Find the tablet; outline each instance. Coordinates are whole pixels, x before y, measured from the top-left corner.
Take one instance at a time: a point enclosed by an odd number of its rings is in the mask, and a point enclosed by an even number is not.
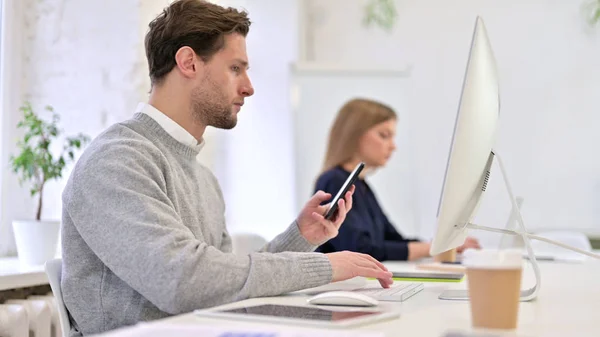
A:
[[[340,198],[343,198],[346,193],[354,183],[363,169],[365,164],[361,161],[354,169],[346,180],[343,186],[342,186],[329,205],[330,205],[324,217],[329,220],[334,216],[338,206],[338,202]]]
[[[234,320],[246,320],[258,322],[307,325],[319,327],[347,327],[361,325],[399,317],[399,311],[360,310],[355,308],[339,308],[308,306],[297,306],[274,304],[259,304],[261,305],[248,306],[230,309],[216,309],[196,310],[195,314],[201,316],[217,318],[224,318]]]

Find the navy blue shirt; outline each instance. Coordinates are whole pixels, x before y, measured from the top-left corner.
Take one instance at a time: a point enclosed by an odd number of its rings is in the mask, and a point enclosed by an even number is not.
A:
[[[338,236],[320,246],[317,251],[327,253],[346,250],[368,254],[379,261],[392,260],[408,260],[408,242],[419,240],[404,238],[389,221],[380,206],[373,192],[367,183],[362,179],[356,179],[355,184],[355,192],[353,196],[353,208],[348,213],[344,222],[340,228]],[[316,182],[315,191],[322,190],[335,196],[351,173],[340,167],[336,167],[323,173]]]

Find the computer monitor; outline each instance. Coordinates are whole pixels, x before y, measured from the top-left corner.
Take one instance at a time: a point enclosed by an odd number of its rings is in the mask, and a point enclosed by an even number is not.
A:
[[[520,300],[527,301],[535,299],[540,289],[541,276],[539,267],[529,239],[542,241],[592,257],[600,259],[600,254],[574,247],[527,232],[518,202],[512,191],[505,168],[499,155],[493,151],[500,106],[498,78],[495,60],[483,21],[479,16],[475,24],[459,105],[437,212],[437,230],[431,245],[430,254],[436,255],[460,246],[466,239],[468,228],[518,236],[523,240],[527,255],[532,264],[536,282],[534,286],[521,291]],[[498,163],[517,223],[516,229],[502,229],[477,225],[472,222],[487,185],[494,158]],[[468,291],[451,289],[442,293],[438,298],[453,300],[468,300]]]
[[[498,78],[496,63],[483,21],[479,16],[476,20],[460,98],[458,110],[437,212],[437,230],[430,249],[430,255],[436,255],[462,245],[467,235],[467,226],[475,215],[488,181],[493,157],[492,149],[495,139],[500,106]]]

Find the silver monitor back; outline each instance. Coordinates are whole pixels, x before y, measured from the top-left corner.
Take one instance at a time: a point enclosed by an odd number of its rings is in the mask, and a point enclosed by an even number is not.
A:
[[[475,215],[482,195],[485,190],[493,157],[492,149],[495,139],[500,106],[499,89],[496,63],[483,21],[479,16],[476,21],[469,54],[449,155],[437,212],[437,229],[430,250],[432,256],[460,246],[467,236],[467,225]]]

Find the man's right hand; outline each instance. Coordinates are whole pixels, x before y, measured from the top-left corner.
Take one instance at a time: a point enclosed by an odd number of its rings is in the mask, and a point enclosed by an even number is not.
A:
[[[346,251],[331,253],[326,254],[331,264],[333,272],[333,282],[340,281],[360,276],[362,277],[377,278],[383,288],[389,288],[393,282],[392,277],[392,273],[388,271],[384,265],[372,257],[370,255]]]

